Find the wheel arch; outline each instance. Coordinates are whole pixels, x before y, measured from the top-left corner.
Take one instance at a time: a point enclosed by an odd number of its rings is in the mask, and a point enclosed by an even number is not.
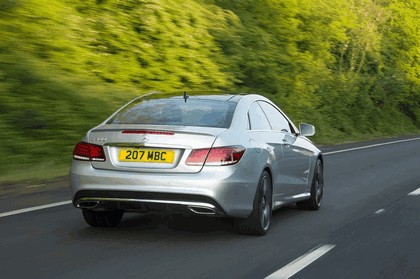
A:
[[[271,168],[270,168],[267,164],[263,169],[261,173],[261,174],[265,171],[267,172],[270,177],[271,182],[271,186],[270,184],[272,191],[273,189],[273,176]]]
[[[273,172],[269,165],[265,165],[260,173],[259,179],[258,180],[258,184],[260,180],[264,171],[266,171],[268,174],[270,178],[270,185],[272,193],[272,196],[274,196],[273,193],[274,193],[273,184]],[[258,187],[255,188],[254,199],[255,199],[257,195]]]
[[[323,155],[321,152],[319,155],[318,153],[317,160],[319,159],[324,167],[324,160]]]
[[[263,173],[265,171],[267,172],[270,178],[271,195],[272,205],[273,208],[274,200],[274,188],[273,184],[274,186],[273,176],[271,168],[268,165],[266,166],[265,167],[261,173]]]

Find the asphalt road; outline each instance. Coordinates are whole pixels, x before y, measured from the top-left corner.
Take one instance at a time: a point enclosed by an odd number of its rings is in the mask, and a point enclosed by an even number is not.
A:
[[[245,236],[236,234],[227,220],[208,218],[179,218],[126,214],[121,224],[116,229],[91,228],[85,224],[79,210],[68,204],[16,214],[9,211],[45,204],[70,200],[69,191],[64,187],[48,192],[0,199],[0,278],[265,278],[269,276],[280,279],[279,274],[286,277],[301,278],[420,278],[420,191],[416,192],[420,185],[420,139],[375,146],[377,142],[325,148],[325,181],[326,185],[323,207],[318,211],[302,211],[293,206],[280,209],[274,213],[270,232],[264,237]]]

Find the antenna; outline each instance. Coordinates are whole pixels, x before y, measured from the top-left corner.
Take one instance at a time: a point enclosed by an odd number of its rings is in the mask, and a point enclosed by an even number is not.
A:
[[[188,97],[189,99],[189,96],[184,90],[184,96],[183,97],[186,104]]]

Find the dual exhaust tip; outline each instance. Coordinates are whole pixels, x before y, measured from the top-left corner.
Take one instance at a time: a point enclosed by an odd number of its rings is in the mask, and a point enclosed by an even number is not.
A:
[[[196,206],[190,205],[192,206],[187,206],[188,210],[195,214],[200,215],[217,215],[218,213],[215,209],[215,208],[203,206]],[[76,207],[82,209],[93,209],[97,208],[100,203],[100,201],[79,201],[76,203]]]

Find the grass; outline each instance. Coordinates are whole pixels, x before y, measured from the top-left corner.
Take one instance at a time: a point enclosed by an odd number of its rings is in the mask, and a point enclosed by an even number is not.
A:
[[[267,7],[252,1],[174,1],[156,0],[98,1],[52,0],[46,5],[40,5],[37,0],[0,0],[0,129],[2,133],[0,140],[0,183],[47,179],[67,175],[70,166],[73,146],[92,128],[129,100],[146,92],[190,89],[199,90],[220,90],[262,93],[273,100],[297,123],[308,122],[316,126],[317,133],[313,140],[319,144],[336,144],[420,133],[420,124],[415,114],[420,110],[413,101],[402,110],[399,101],[412,93],[408,89],[416,87],[400,76],[401,69],[385,69],[391,73],[398,71],[397,80],[382,80],[378,73],[361,72],[358,77],[351,73],[335,75],[333,61],[336,37],[328,26],[322,29],[323,17],[311,17],[310,10],[300,16],[295,6]],[[305,17],[320,21],[315,32],[325,32],[321,41],[315,42],[317,37],[309,36],[314,43],[306,46],[304,42],[309,30],[300,30],[299,24],[289,25]],[[277,16],[276,20],[267,20],[268,15]],[[323,42],[330,38],[329,45]]]

